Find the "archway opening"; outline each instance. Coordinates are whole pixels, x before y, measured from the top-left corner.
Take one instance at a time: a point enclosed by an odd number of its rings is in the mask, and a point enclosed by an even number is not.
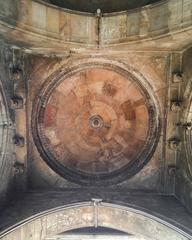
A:
[[[92,227],[87,227],[83,228],[79,228],[74,230],[67,231],[52,237],[47,238],[44,240],[82,240],[80,239],[87,240],[144,240],[144,238],[140,238],[124,232],[117,230],[109,228],[103,227],[96,227],[98,228]]]
[[[48,2],[54,5],[64,8],[85,12],[91,12],[95,13],[97,9],[101,9],[104,13],[118,12],[119,11],[129,10],[145,6],[149,4],[152,4],[159,1],[160,0],[118,0],[120,1],[112,0],[85,0],[87,1],[81,0],[46,0],[46,2]]]
[[[60,240],[67,239],[66,236],[71,236],[76,237],[81,235],[84,236],[87,234],[87,236],[112,236],[113,232],[116,237],[120,236],[122,239],[143,240],[160,240],[164,239],[185,240],[190,239],[190,235],[175,225],[173,225],[165,220],[140,210],[134,208],[102,202],[97,202],[97,200],[93,200],[93,201],[64,206],[56,208],[24,220],[24,221],[9,228],[0,234],[0,238],[3,240],[12,239],[23,240],[28,239],[29,235],[31,240]],[[67,238],[69,239],[80,240],[82,238]],[[118,238],[113,240],[119,240]]]

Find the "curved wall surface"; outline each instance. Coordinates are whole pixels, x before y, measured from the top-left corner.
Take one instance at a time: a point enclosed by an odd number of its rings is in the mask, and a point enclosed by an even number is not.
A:
[[[9,117],[8,109],[6,100],[5,99],[4,90],[0,79],[0,179],[1,183],[0,190],[0,204],[6,199],[7,191],[7,190],[11,176],[11,168],[12,162],[10,158],[11,154],[10,143],[11,145],[11,140],[10,138],[12,134],[11,133],[10,129],[11,123]]]
[[[57,208],[37,215],[25,220],[17,225],[11,227],[0,234],[0,239],[5,240],[24,240],[28,239],[33,240],[44,240],[64,232],[78,228],[91,227],[104,227],[118,230],[140,237],[144,237],[144,239],[159,240],[187,240],[191,239],[189,235],[180,229],[159,218],[145,212],[129,207],[125,207],[118,205],[102,202],[95,204],[92,202],[83,202],[85,203],[80,203]]]
[[[5,157],[7,150],[7,145],[9,140],[7,139],[9,138],[8,136],[10,121],[8,115],[8,111],[7,104],[5,100],[4,91],[2,85],[0,85],[0,162],[1,166],[0,167],[1,173],[0,175],[2,176],[5,169],[4,170],[5,161]]]
[[[28,1],[18,0],[13,2],[9,0],[5,2],[1,0],[0,18],[1,22],[1,32],[11,41],[22,44],[26,47],[38,47],[49,48],[53,47],[68,50],[69,48],[88,48],[109,47],[116,47],[120,44],[135,45],[139,48],[144,47],[149,47],[153,48],[162,47],[169,49],[175,48],[175,45],[181,49],[190,43],[191,37],[190,30],[192,22],[192,2],[189,0],[177,1],[173,0],[163,1],[159,3],[131,11],[111,14],[105,14],[97,17],[93,14],[89,14],[62,9],[38,0],[26,0]],[[158,47],[153,40],[160,41]],[[182,38],[178,34],[182,31]],[[148,42],[143,43],[143,40],[148,40]],[[136,45],[140,42],[140,46]],[[166,40],[163,40],[166,36]],[[158,40],[160,37],[162,40]]]
[[[188,209],[192,209],[192,194],[188,194],[192,192],[192,71],[191,67],[192,61],[192,49],[190,48],[184,52],[183,57],[183,82],[181,85],[181,91],[183,94],[182,98],[183,102],[182,106],[182,110],[180,113],[180,122],[178,126],[181,138],[181,146],[180,150],[177,154],[177,160],[178,168],[176,182],[176,193],[179,198],[182,202],[182,203],[186,205]]]
[[[13,178],[13,167],[15,159],[14,156],[14,143],[13,145],[14,127],[13,120],[11,117],[11,112],[9,107],[9,103],[11,96],[10,91],[11,93],[11,88],[12,86],[10,81],[9,80],[8,71],[7,73],[8,66],[7,61],[5,57],[6,45],[1,39],[0,41],[0,184],[0,208],[2,203],[4,203],[6,199],[8,194],[12,188],[11,189]]]

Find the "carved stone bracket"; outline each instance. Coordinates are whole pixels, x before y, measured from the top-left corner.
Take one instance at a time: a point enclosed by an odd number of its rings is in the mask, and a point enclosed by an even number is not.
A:
[[[23,109],[24,102],[22,97],[18,96],[15,96],[11,98],[10,103],[10,108],[14,110],[19,109]]]
[[[10,122],[4,122],[0,124],[0,128],[9,129],[14,129],[14,127],[12,123]]]
[[[178,137],[174,137],[172,139],[171,137],[168,141],[169,147],[171,150],[178,150],[180,147],[181,141]]]
[[[183,73],[181,72],[174,72],[173,75],[173,79],[172,77],[173,83],[182,83],[183,81]]]
[[[19,67],[15,66],[17,67],[13,67],[11,72],[12,74],[12,79],[13,81],[17,81],[22,79],[23,72],[22,71]]]
[[[171,111],[177,111],[181,110],[182,102],[182,101],[178,99],[176,100],[171,100]]]
[[[168,171],[168,175],[171,176],[175,176],[177,171],[177,166],[175,165],[169,165],[167,169]]]
[[[188,131],[192,130],[192,123],[190,122],[182,123],[184,122],[180,122],[176,125],[179,127],[180,127],[184,128],[187,132]]]
[[[13,89],[12,96],[13,96],[10,101],[10,105],[11,109],[15,110],[16,109],[22,109],[24,104],[25,94],[25,85],[23,76],[23,72],[20,61],[19,63],[11,63],[9,68],[10,76],[11,81],[12,79],[13,85]],[[20,57],[16,56],[13,56],[14,59],[18,61],[20,60]]]
[[[96,229],[98,226],[98,208],[99,204],[104,200],[101,199],[92,199],[93,204],[94,208],[94,225]]]
[[[102,17],[102,13],[101,9],[97,9],[96,14],[95,14],[97,18],[101,18]]]
[[[13,136],[13,141],[16,146],[19,147],[24,147],[25,143],[25,141],[24,137],[21,136],[17,134],[15,134],[14,138]]]
[[[25,167],[24,166],[22,163],[16,162],[14,165],[14,173],[15,177],[17,175],[22,175],[24,172]]]

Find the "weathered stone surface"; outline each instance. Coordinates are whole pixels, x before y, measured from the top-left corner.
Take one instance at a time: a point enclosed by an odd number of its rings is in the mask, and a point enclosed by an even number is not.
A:
[[[177,160],[178,168],[176,180],[176,194],[182,202],[191,212],[192,206],[192,150],[192,131],[191,127],[192,119],[192,70],[191,66],[192,50],[188,49],[183,56],[183,81],[180,86],[182,90],[183,103],[179,118],[180,122],[178,125],[178,131],[180,135],[181,139],[181,147],[178,153]]]
[[[64,10],[39,1],[30,0],[26,1],[20,0],[15,1],[15,7],[21,14],[17,16],[13,10],[13,6],[11,2],[1,3],[4,9],[1,13],[2,21],[10,24],[8,28],[2,24],[1,31],[4,36],[12,41],[19,42],[26,47],[43,48],[52,52],[62,49],[65,51],[75,50],[90,49],[97,49],[98,45],[101,47],[118,49],[123,41],[124,44],[122,49],[137,49],[155,48],[156,49],[184,49],[191,41],[191,27],[192,21],[191,12],[191,5],[190,0],[180,1],[170,0],[167,2],[163,2],[130,12],[125,12],[114,14],[104,14],[99,21],[97,17],[93,14],[77,13]],[[148,40],[144,44],[143,40]],[[158,40],[159,44],[155,44]]]
[[[94,227],[96,220],[99,227],[106,227],[119,230],[135,236],[142,236],[148,239],[157,239],[159,240],[163,238],[167,240],[177,239],[182,240],[188,239],[189,235],[183,232],[181,226],[174,226],[165,222],[160,218],[152,215],[141,210],[135,209],[131,207],[125,207],[118,205],[101,202],[95,207],[92,202],[83,202],[85,203],[80,203],[57,208],[46,212],[42,215],[35,215],[37,217],[26,220],[23,225],[21,221],[21,225],[9,232],[9,230],[0,234],[2,240],[9,238],[15,240],[15,239],[20,240],[28,238],[32,240],[49,238],[60,233],[70,230],[85,227]]]
[[[105,64],[99,68],[91,67],[76,73],[68,78],[64,75],[58,86],[51,89],[51,94],[48,99],[46,93],[40,97],[44,99],[42,108],[38,114],[33,116],[33,118],[38,118],[36,127],[39,128],[40,140],[45,145],[45,151],[49,151],[52,156],[65,167],[91,174],[100,176],[102,174],[110,174],[125,167],[137,161],[137,156],[142,155],[142,163],[144,156],[143,151],[147,150],[147,142],[152,128],[149,122],[156,122],[155,116],[152,113],[154,106],[150,105],[141,84],[130,75],[124,76],[112,70],[105,69]]]
[[[4,239],[44,239],[45,234],[50,236],[72,228],[103,225],[117,227],[141,234],[144,232],[148,238],[182,239],[186,232],[191,232],[191,218],[185,211],[172,197],[162,197],[166,194],[175,195],[191,212],[192,206],[192,166],[191,162],[192,150],[192,108],[191,65],[192,53],[190,48],[192,41],[192,0],[170,0],[131,11],[109,14],[100,13],[96,14],[80,13],[52,6],[39,0],[26,0],[4,1],[0,0],[0,32],[1,36],[0,45],[0,204],[4,201],[13,183],[17,192],[25,191],[27,185],[28,189],[57,188],[70,192],[66,194],[50,193],[37,193],[41,196],[38,200],[31,194],[27,195],[28,200],[20,200],[16,206],[0,214],[0,221],[4,227],[46,210],[78,201],[89,201],[92,197],[96,199],[83,209],[63,209],[63,212],[50,212],[50,216],[43,215],[15,230]],[[155,216],[164,215],[165,225],[169,222],[183,231],[181,237],[177,235],[169,228],[154,224],[157,219],[145,219],[136,212],[122,211],[121,206],[114,209],[107,205],[103,206],[97,198],[107,201],[118,201],[121,205],[130,203],[133,207],[138,203],[138,208],[146,208],[148,212],[156,212]],[[157,202],[153,194],[132,196],[137,191],[156,193],[160,195]],[[60,162],[68,171],[66,175],[58,171]],[[37,136],[33,137],[31,132],[38,125]],[[47,155],[51,148],[56,158]],[[41,129],[45,142],[41,141],[42,135],[38,135]],[[49,166],[45,163],[45,158],[50,160]],[[43,146],[46,152],[37,151]],[[42,107],[40,113],[34,106]],[[132,73],[131,77],[123,72]],[[119,156],[121,152],[127,157]],[[74,156],[69,158],[68,152]],[[52,166],[53,161],[58,166]],[[129,195],[123,196],[129,190]],[[80,70],[82,65],[87,67]],[[96,180],[98,187],[94,187]],[[107,194],[108,190],[114,193]],[[90,187],[85,186],[88,182]]]
[[[39,136],[45,147],[43,151],[48,151],[53,156],[48,159],[43,153],[43,159],[47,161],[52,161],[55,156],[56,162],[74,170],[78,170],[75,175],[78,184],[81,178],[78,179],[79,169],[87,174],[98,174],[98,179],[101,174],[111,174],[118,169],[120,173],[123,166],[125,168],[124,177],[127,171],[128,177],[134,174],[136,169],[139,168],[139,161],[141,161],[141,166],[148,159],[148,155],[153,149],[153,144],[157,141],[153,138],[158,135],[151,133],[157,130],[154,123],[159,121],[158,112],[153,114],[153,108],[158,105],[153,105],[153,91],[147,92],[149,89],[148,84],[142,77],[137,81],[137,75],[133,76],[129,75],[132,70],[126,75],[118,75],[118,71],[114,72],[118,62],[114,62],[114,71],[112,71],[113,65],[111,65],[110,70],[101,70],[105,67],[105,63],[113,64],[106,59],[85,59],[73,62],[81,68],[81,64],[88,64],[86,70],[81,69],[80,73],[73,75],[68,78],[64,75],[59,77],[60,83],[55,90],[53,82],[57,85],[57,77],[54,72],[52,76],[52,81],[46,81],[52,90],[53,94],[51,98],[43,91],[49,88],[45,87],[40,93],[36,82],[37,77],[35,73],[30,84],[31,88],[31,99],[35,98],[38,102],[37,93],[43,101],[38,103],[42,109],[42,113],[38,113],[38,121],[36,118],[38,110],[34,110],[33,121],[34,125],[35,141],[39,141]],[[113,151],[115,151],[116,157],[112,156],[108,159],[107,155],[98,159],[97,153],[101,147],[106,150],[107,146]],[[156,156],[154,158],[154,166],[146,167],[143,171],[143,176],[153,174],[154,169],[159,165]],[[93,116],[101,116],[101,128],[97,129],[92,126],[90,121]],[[137,123],[134,131],[134,126],[126,128],[124,122],[129,121],[124,119],[132,119],[131,121]],[[125,156],[127,151],[131,151],[128,158],[117,158],[118,154],[124,152]],[[32,165],[40,168],[45,168],[44,164],[33,160]],[[133,174],[128,164],[134,165],[134,159],[137,154],[135,165],[138,162]],[[134,106],[130,105],[124,104],[129,98],[132,101],[139,101]],[[65,69],[69,70],[68,65],[64,65],[58,72],[60,74],[65,73]],[[39,154],[36,153],[36,148],[33,148],[33,159],[39,159]],[[133,136],[126,138],[129,131],[134,132]],[[64,178],[67,177],[67,173],[62,173],[60,168],[59,172]],[[146,139],[144,145],[139,146],[138,141],[142,144],[142,139]],[[91,61],[96,63],[95,68],[91,68]],[[73,159],[67,155],[66,150],[73,155]],[[117,134],[120,134],[116,141],[112,140]],[[100,138],[107,138],[105,144]],[[103,123],[108,124],[107,128],[103,128]],[[153,181],[158,181],[158,173]],[[143,152],[139,160],[139,151]],[[89,102],[94,104],[89,109]],[[146,92],[142,92],[142,83],[144,88]],[[119,140],[123,148],[117,144]],[[151,95],[151,101],[149,104],[148,99]],[[145,94],[150,94],[150,96],[145,98]],[[113,184],[112,178],[108,184]],[[91,131],[96,134],[90,136]],[[99,137],[98,139],[98,133],[103,134]],[[150,151],[147,146],[147,140],[149,145]],[[61,184],[59,179],[56,184]],[[32,109],[31,103],[28,109]],[[96,177],[92,176],[95,179],[92,184],[96,181]],[[114,119],[112,126],[110,122]],[[134,138],[136,142],[134,148]],[[37,144],[38,149],[41,144]],[[95,163],[97,159],[97,169]],[[97,68],[100,64],[101,69]],[[55,171],[59,168],[54,167]],[[124,144],[122,145],[124,137]],[[50,174],[48,170],[47,174]]]
[[[11,96],[11,92],[12,86],[11,80],[9,78],[8,57],[9,59],[10,50],[8,46],[4,41],[0,40],[0,183],[1,181],[0,188],[0,208],[7,199],[9,193],[12,189],[12,182],[13,178],[12,171],[12,167],[14,163],[14,146],[12,140],[14,134],[13,117],[9,109],[8,104],[10,100]]]

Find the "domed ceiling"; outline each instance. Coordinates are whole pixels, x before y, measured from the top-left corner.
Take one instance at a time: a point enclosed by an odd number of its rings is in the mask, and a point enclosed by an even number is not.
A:
[[[110,0],[46,0],[46,2],[49,2],[57,6],[69,9],[74,10],[86,12],[96,12],[97,9],[101,9],[103,13],[105,13],[121,11],[133,9],[140,7],[160,1],[158,0]]]
[[[43,157],[54,170],[64,177],[77,182],[88,183],[92,182],[97,183],[101,180],[113,179],[118,182],[120,177],[135,174],[149,160],[149,156],[157,136],[154,131],[156,131],[154,105],[148,94],[136,80],[128,74],[126,77],[111,69],[105,69],[97,67],[82,70],[68,76],[54,77],[42,91],[41,98],[43,100],[37,102],[34,109],[34,132],[35,142],[39,150]]]

